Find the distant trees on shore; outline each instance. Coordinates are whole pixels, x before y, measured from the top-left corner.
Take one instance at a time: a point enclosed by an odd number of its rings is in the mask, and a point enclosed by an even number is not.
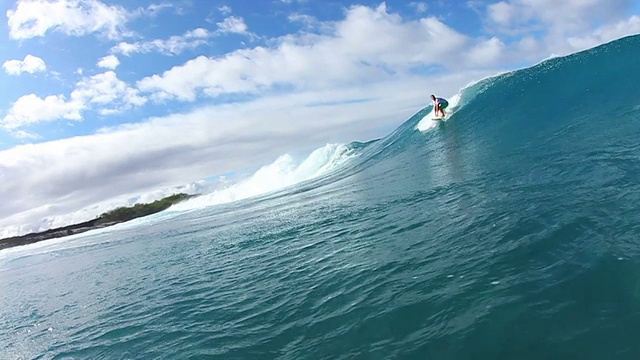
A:
[[[179,202],[194,196],[183,193],[179,193],[147,204],[139,204],[129,207],[120,207],[101,214],[96,220],[95,224],[97,225],[114,222],[123,222],[149,215],[162,211]]]

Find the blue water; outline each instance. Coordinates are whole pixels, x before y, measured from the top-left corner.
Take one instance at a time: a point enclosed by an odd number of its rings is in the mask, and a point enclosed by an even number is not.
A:
[[[536,66],[481,81],[463,90],[457,109],[446,122],[420,132],[415,128],[432,109],[426,107],[384,139],[349,145],[355,156],[326,174],[278,192],[225,204],[168,212],[93,233],[0,251],[0,359],[577,359],[640,359],[640,96],[640,36],[634,36],[566,57],[550,60]]]

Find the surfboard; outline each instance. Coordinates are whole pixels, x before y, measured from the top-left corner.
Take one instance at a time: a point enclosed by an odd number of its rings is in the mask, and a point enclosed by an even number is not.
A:
[[[431,119],[434,121],[443,121],[446,119],[443,117],[435,117]]]

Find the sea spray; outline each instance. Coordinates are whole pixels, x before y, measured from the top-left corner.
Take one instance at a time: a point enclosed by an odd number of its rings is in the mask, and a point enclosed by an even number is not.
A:
[[[259,169],[249,178],[240,182],[198,197],[182,203],[177,204],[170,208],[170,211],[180,211],[191,210],[236,201],[272,192],[315,178],[338,168],[355,155],[353,151],[345,144],[328,144],[323,147],[315,150],[301,162],[297,162],[293,157],[287,154],[281,156],[272,163]]]

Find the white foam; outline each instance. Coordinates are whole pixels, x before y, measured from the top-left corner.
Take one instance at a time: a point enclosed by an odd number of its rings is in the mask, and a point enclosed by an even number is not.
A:
[[[423,117],[420,122],[416,125],[416,129],[423,132],[437,126],[438,122],[431,119],[436,118],[434,111],[436,109],[432,109],[432,111]],[[457,106],[460,101],[461,97],[461,93],[458,93],[450,98],[449,102],[450,106],[446,111],[447,113],[445,118],[443,121],[447,121],[457,109]]]
[[[227,187],[172,206],[169,210],[178,211],[186,211],[240,200],[276,191],[325,174],[345,163],[350,158],[354,156],[352,152],[345,144],[329,144],[314,151],[298,165],[291,155],[286,154],[280,157],[272,164],[262,167],[249,178],[236,184]]]

